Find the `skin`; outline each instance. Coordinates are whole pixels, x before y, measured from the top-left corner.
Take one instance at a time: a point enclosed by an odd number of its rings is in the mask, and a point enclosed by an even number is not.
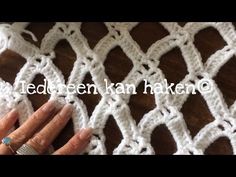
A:
[[[4,144],[0,144],[0,155],[13,155],[12,149],[15,153],[18,148],[19,148],[25,143],[33,148],[40,154],[44,154],[48,149],[53,141],[58,135],[65,126],[70,119],[73,111],[72,104],[67,104],[59,110],[56,109],[56,105],[54,101],[50,101],[46,103],[35,112],[18,128],[14,131],[8,135],[8,131],[13,127],[16,122],[18,118],[18,113],[15,109],[10,112],[1,119],[0,120],[0,140],[7,136],[12,139],[11,143],[10,148]],[[92,134],[92,128],[85,128],[87,129],[82,129],[78,132],[63,146],[54,152],[53,155],[73,155],[81,153],[87,146],[91,138]]]

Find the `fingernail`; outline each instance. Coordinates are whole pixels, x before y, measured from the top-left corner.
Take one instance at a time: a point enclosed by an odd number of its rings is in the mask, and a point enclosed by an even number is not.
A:
[[[14,108],[14,109],[10,111],[7,117],[8,118],[14,118],[18,117],[18,113],[17,109]]]
[[[81,140],[86,140],[90,138],[92,134],[92,128],[85,128],[87,129],[82,129],[79,134],[79,136]]]
[[[63,117],[67,117],[71,116],[71,115],[73,111],[73,106],[70,104],[66,104],[62,109],[60,113],[61,116]]]
[[[55,106],[55,102],[56,101],[53,100],[49,101],[43,106],[42,111],[46,112],[47,113],[52,112],[50,111],[54,110]]]

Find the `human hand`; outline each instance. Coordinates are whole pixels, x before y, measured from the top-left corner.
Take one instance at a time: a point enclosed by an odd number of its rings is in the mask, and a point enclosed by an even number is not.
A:
[[[57,110],[56,106],[54,101],[50,101],[46,103],[30,116],[21,126],[14,131],[8,135],[8,131],[12,128],[18,119],[18,115],[17,110],[14,109],[1,119],[0,120],[0,139],[2,139],[2,143],[0,145],[0,155],[13,155],[17,153],[21,155],[36,154],[44,154],[48,149],[53,141],[65,126],[71,117],[73,111],[72,109],[72,105],[68,104],[64,106],[61,110]],[[72,155],[81,153],[85,149],[89,142],[92,135],[92,129],[90,128],[80,130],[78,133],[77,133],[63,146],[54,152],[53,155]]]

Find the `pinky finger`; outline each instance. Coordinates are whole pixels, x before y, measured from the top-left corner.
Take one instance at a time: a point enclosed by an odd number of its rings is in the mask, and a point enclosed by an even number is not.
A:
[[[65,145],[53,153],[53,155],[73,155],[81,153],[86,147],[88,144],[92,135],[92,129],[90,128],[86,129],[84,129],[79,132],[72,137]]]

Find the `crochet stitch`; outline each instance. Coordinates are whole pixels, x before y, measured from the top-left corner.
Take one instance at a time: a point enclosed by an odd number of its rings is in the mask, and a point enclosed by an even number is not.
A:
[[[123,138],[120,144],[114,149],[113,154],[155,154],[154,150],[150,143],[153,130],[161,124],[165,124],[171,133],[177,146],[177,151],[173,154],[204,154],[205,149],[218,138],[224,136],[228,137],[231,143],[234,155],[236,151],[236,101],[232,106],[228,107],[222,95],[213,78],[219,70],[236,52],[236,33],[232,23],[217,23],[213,22],[201,23],[187,23],[183,28],[176,23],[160,23],[169,33],[169,35],[157,41],[150,46],[146,53],[143,52],[137,42],[131,37],[130,32],[138,23],[118,23],[114,22],[105,24],[109,32],[96,45],[92,50],[89,46],[86,38],[81,32],[81,23],[56,23],[43,38],[41,44],[40,48],[27,41],[22,37],[22,33],[27,33],[31,35],[33,40],[37,40],[33,34],[25,29],[29,23],[13,23],[12,25],[4,24],[0,24],[0,53],[8,49],[17,53],[26,59],[26,62],[17,75],[13,86],[0,78],[0,118],[13,108],[18,108],[20,116],[19,121],[21,125],[33,112],[32,105],[26,94],[20,92],[22,80],[27,84],[31,83],[36,75],[40,73],[45,76],[48,82],[56,86],[62,84],[72,84],[77,85],[82,83],[87,73],[90,73],[101,97],[101,99],[92,113],[91,117],[88,116],[87,109],[83,101],[78,98],[76,94],[58,94],[58,88],[55,88],[49,99],[55,99],[61,104],[68,103],[72,103],[74,107],[73,117],[73,123],[75,132],[84,127],[90,126],[95,129],[90,143],[86,151],[90,154],[106,154],[106,148],[104,144],[106,138],[103,132],[107,120],[110,115],[113,116],[122,134]],[[195,137],[191,136],[180,110],[190,94],[155,94],[155,102],[157,106],[152,110],[145,114],[138,125],[132,117],[128,105],[131,94],[105,94],[104,78],[111,84],[110,78],[105,74],[105,68],[103,64],[109,52],[116,46],[120,46],[125,54],[129,57],[133,65],[132,69],[121,83],[126,84],[133,84],[137,87],[141,81],[145,79],[151,84],[164,82],[165,76],[160,68],[158,68],[161,56],[176,47],[179,47],[181,51],[186,64],[188,73],[180,83],[184,84],[191,83],[197,84],[201,79],[209,79],[213,84],[213,89],[211,93],[201,93],[206,102],[213,117],[214,121],[206,125],[199,131]],[[207,59],[204,65],[201,56],[194,44],[194,36],[201,30],[208,27],[214,27],[220,34],[227,44],[224,48],[217,51]],[[76,54],[76,60],[68,80],[66,83],[61,71],[52,62],[55,57],[54,48],[61,39],[66,39],[69,43]]]

